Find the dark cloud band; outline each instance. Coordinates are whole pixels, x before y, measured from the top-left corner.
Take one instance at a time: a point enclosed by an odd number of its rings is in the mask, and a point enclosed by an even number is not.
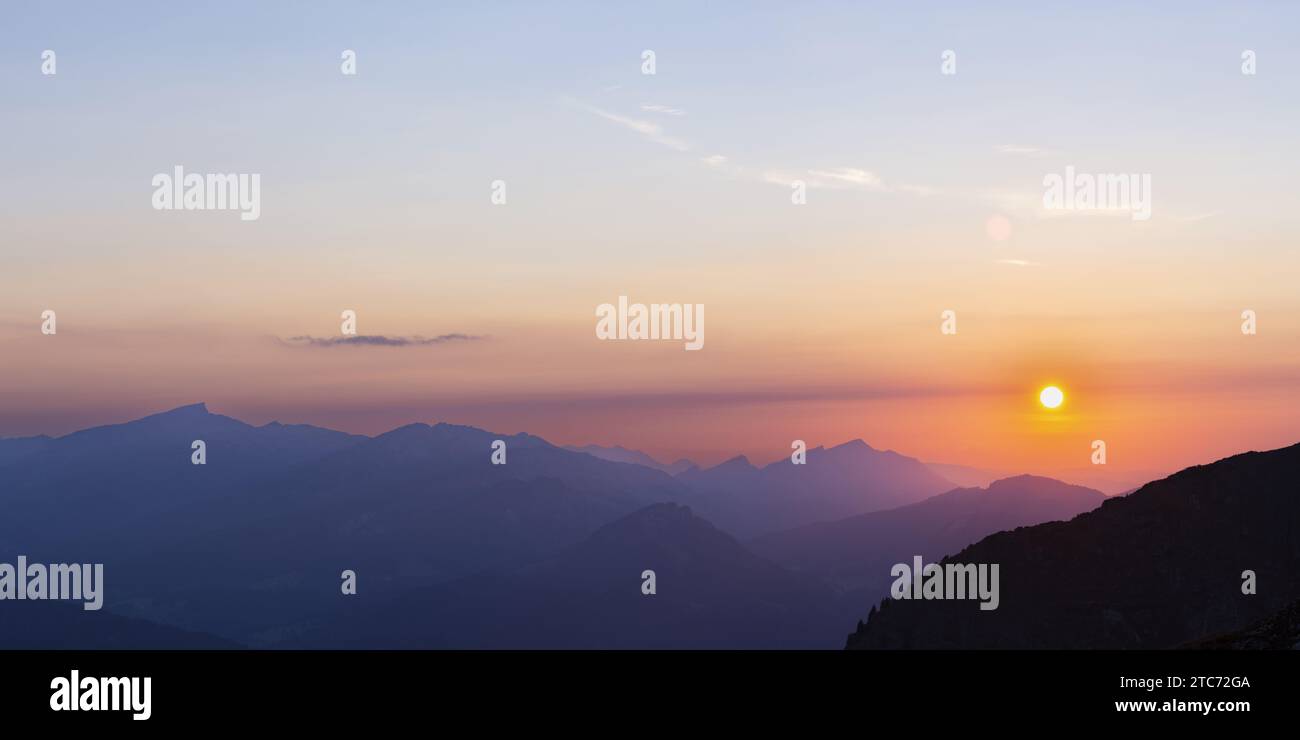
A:
[[[330,337],[297,336],[288,338],[286,342],[293,345],[324,347],[343,346],[370,346],[393,347],[421,346],[436,345],[464,341],[478,341],[485,337],[460,333],[453,333],[431,337],[415,336],[409,337],[374,335],[361,335]]]

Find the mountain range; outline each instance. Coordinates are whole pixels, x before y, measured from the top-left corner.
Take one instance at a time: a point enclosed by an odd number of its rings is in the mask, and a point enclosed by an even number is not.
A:
[[[32,561],[104,563],[105,609],[86,613],[37,602],[0,601],[0,647],[70,646],[435,647],[835,648],[865,615],[850,647],[1039,646],[1094,647],[1172,646],[1248,628],[1300,597],[1286,576],[1300,559],[1294,496],[1300,446],[1195,467],[1118,499],[1047,478],[1016,475],[979,488],[956,488],[925,463],[860,441],[809,450],[804,466],[784,459],[760,468],[739,457],[709,468],[638,463],[642,454],[622,448],[563,448],[529,434],[501,435],[464,425],[415,423],[369,438],[306,425],[250,425],[195,404],[133,421],[58,436],[0,440],[0,562],[20,554]],[[971,602],[885,602],[891,565],[917,557],[981,558],[1002,564],[1003,596],[998,611],[970,614]],[[1259,573],[1259,595],[1244,597],[1232,591],[1246,567]],[[341,593],[341,573],[356,573],[356,595]],[[641,593],[642,572],[655,571],[656,593]],[[206,444],[206,464],[191,463],[195,439]],[[506,464],[491,462],[497,442],[505,444]]]
[[[920,461],[891,451],[875,450],[860,439],[829,448],[808,449],[805,463],[796,465],[786,458],[758,468],[742,455],[710,468],[686,470],[676,478],[698,494],[692,505],[699,514],[743,538],[787,528],[910,504],[955,487]]]

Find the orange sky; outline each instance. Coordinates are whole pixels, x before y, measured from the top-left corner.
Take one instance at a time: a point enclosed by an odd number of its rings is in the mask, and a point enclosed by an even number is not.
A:
[[[5,381],[0,434],[55,433],[129,418],[195,401],[250,422],[305,422],[372,434],[412,421],[453,420],[504,432],[529,431],[560,443],[622,444],[668,460],[685,456],[709,464],[741,452],[762,463],[784,456],[793,438],[831,446],[855,437],[923,459],[1012,473],[1035,471],[1116,491],[1179,468],[1244,450],[1278,447],[1300,440],[1294,413],[1295,324],[1265,312],[1260,334],[1245,337],[1234,312],[1169,312],[1030,317],[994,313],[1006,294],[959,304],[957,335],[943,336],[936,302],[900,293],[874,315],[866,299],[857,311],[813,311],[802,319],[793,307],[814,305],[812,296],[765,301],[727,295],[706,302],[706,347],[687,353],[679,342],[600,342],[594,338],[592,309],[600,296],[561,298],[570,317],[526,316],[420,322],[357,306],[361,333],[400,336],[466,331],[481,339],[415,347],[297,346],[282,339],[303,334],[326,337],[339,334],[332,318],[223,325],[203,321],[106,325],[103,313],[84,310],[75,296],[59,314],[59,334],[42,337],[32,326],[5,325]],[[1066,390],[1066,404],[1049,412],[1036,402],[1039,388],[1054,383]],[[1107,442],[1108,465],[1090,465],[1091,442]]]
[[[268,4],[237,18],[215,11],[164,12],[144,25],[108,6],[69,18],[34,7],[12,25],[15,34],[68,50],[57,76],[43,76],[20,44],[0,45],[8,87],[0,105],[8,142],[0,194],[0,436],[65,432],[197,402],[251,422],[306,422],[372,434],[412,421],[448,420],[571,443],[624,444],[666,459],[687,456],[708,464],[741,452],[762,463],[788,454],[791,439],[831,445],[855,438],[931,461],[1093,482],[1112,491],[1193,463],[1300,441],[1300,235],[1292,170],[1300,112],[1294,93],[1295,46],[1272,14],[1209,8],[1171,34],[1164,19],[1134,7],[1106,16],[1074,11],[990,23],[984,8],[911,9],[771,7],[737,30],[735,14],[720,8],[645,9],[663,53],[661,75],[641,75],[642,31],[611,13],[556,19],[556,8],[517,8],[510,14],[432,7],[306,16]],[[598,342],[593,311],[623,295],[634,302],[706,305],[706,347],[689,353],[677,342]],[[262,203],[256,222],[226,212],[154,211],[150,178],[181,164],[189,172],[259,173]],[[1151,218],[1043,209],[1043,178],[1065,170],[1150,175]],[[343,309],[357,310],[361,335],[479,337],[422,346],[301,346],[290,337],[337,338]],[[1261,74],[1243,76],[1232,28],[1260,50]],[[336,65],[338,43],[356,44],[364,72],[343,78]],[[1035,402],[1047,382],[1066,389],[1066,405],[1050,413]],[[941,76],[938,51],[960,43],[960,73]],[[1093,439],[1108,442],[1108,465],[1089,464]],[[40,335],[43,310],[57,311],[58,334]],[[1242,335],[1240,313],[1257,311],[1258,334]],[[791,203],[792,179],[807,180],[807,203]],[[942,311],[957,312],[957,335],[940,333]],[[490,186],[507,182],[508,204],[492,205]],[[905,24],[887,20],[898,11],[927,16]],[[890,28],[864,44],[860,28]]]

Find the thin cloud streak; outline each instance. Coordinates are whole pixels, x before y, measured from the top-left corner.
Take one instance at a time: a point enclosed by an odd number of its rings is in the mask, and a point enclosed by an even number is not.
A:
[[[880,192],[893,192],[925,197],[941,193],[939,189],[923,185],[909,184],[889,186],[874,172],[854,167],[836,167],[827,169],[809,169],[801,173],[779,170],[768,170],[755,173],[762,182],[789,186],[796,181],[804,181],[810,189],[862,189]],[[565,97],[564,102],[577,105],[588,112],[624,127],[659,145],[681,152],[689,152],[693,148],[682,139],[668,135],[663,126],[655,122],[625,116]],[[748,168],[732,164],[729,158],[719,153],[700,157],[700,162],[713,170],[726,171],[734,175],[745,175],[751,172]],[[643,111],[675,116],[685,116],[684,110],[657,104],[642,103],[640,107]]]
[[[583,106],[590,112],[605,119],[618,124],[640,135],[653,142],[677,151],[685,152],[690,150],[689,145],[679,139],[667,135],[662,126],[654,122],[630,118],[592,106]]]
[[[399,347],[439,345],[454,342],[482,340],[486,337],[457,333],[453,333],[430,337],[414,336],[410,337],[375,335],[359,335],[321,338],[309,336],[295,336],[282,341],[287,344],[298,346],[328,347],[343,346]]]
[[[642,111],[657,113],[674,116],[682,116],[686,115],[686,111],[676,108],[659,104],[652,104],[644,103],[640,106]]]

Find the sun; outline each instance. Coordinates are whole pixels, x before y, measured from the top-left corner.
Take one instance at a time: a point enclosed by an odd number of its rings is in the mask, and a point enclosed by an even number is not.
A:
[[[1039,397],[1040,402],[1045,408],[1054,409],[1060,406],[1064,399],[1064,395],[1060,388],[1053,386],[1047,386],[1041,390]]]

